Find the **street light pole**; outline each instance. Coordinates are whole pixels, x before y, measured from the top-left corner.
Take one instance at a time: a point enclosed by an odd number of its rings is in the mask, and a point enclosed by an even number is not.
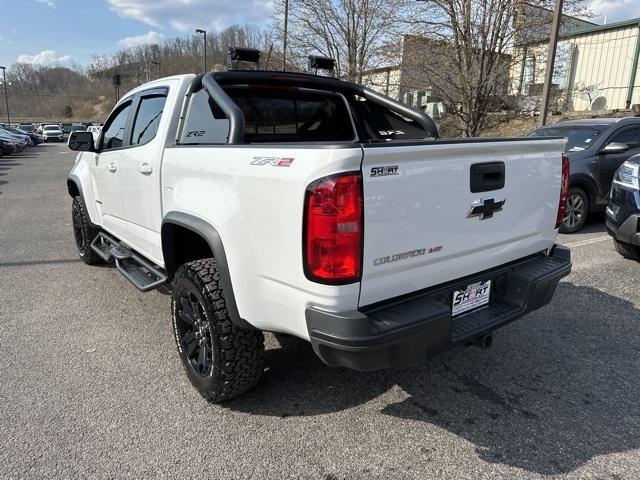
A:
[[[203,34],[204,47],[203,49],[204,57],[203,61],[204,65],[204,73],[208,72],[207,71],[207,52],[206,54],[207,45],[206,30],[202,29],[195,29],[196,33]]]
[[[161,74],[161,62],[157,61],[152,61],[151,64],[156,65],[157,65],[158,69],[158,79],[160,78]]]
[[[563,0],[556,0],[553,19],[551,27],[549,48],[545,74],[545,80],[543,88],[541,112],[540,113],[540,126],[544,126],[546,123],[548,112],[549,97],[551,92],[557,45],[562,13]]]
[[[0,66],[0,70],[1,68],[3,72],[3,83],[5,95],[5,100],[7,112],[7,126],[10,126],[10,114],[9,110],[8,93],[8,85],[6,79],[6,67],[4,66]]]

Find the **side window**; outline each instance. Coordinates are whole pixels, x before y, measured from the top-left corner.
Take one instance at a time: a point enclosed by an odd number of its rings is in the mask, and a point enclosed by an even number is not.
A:
[[[141,98],[134,122],[133,127],[133,132],[131,141],[131,145],[142,145],[151,141],[156,135],[166,100],[166,96],[150,96]]]
[[[128,117],[131,107],[131,102],[129,101],[121,106],[107,121],[103,129],[102,146],[102,150],[107,150],[122,147],[124,143],[124,135]]]
[[[608,143],[617,142],[623,143],[627,144],[630,148],[636,148],[640,147],[640,128],[636,127],[632,127],[618,132],[612,136]]]
[[[382,106],[366,100],[353,99],[351,104],[366,132],[370,139],[374,141],[403,140],[408,140],[423,139],[427,136],[427,132],[415,121],[404,117]]]
[[[230,123],[228,118],[220,108],[215,103],[203,89],[191,96],[190,103],[188,108],[185,122],[179,142],[181,144],[223,144],[227,143]]]

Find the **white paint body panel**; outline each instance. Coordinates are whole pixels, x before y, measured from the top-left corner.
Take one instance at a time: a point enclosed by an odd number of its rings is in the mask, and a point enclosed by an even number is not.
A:
[[[136,90],[164,86],[171,88],[156,138],[148,145],[120,150],[117,161],[119,177],[100,170],[102,154],[80,153],[71,174],[80,180],[91,221],[119,238],[122,242],[160,266],[164,266],[160,226],[168,212],[184,212],[204,220],[217,230],[223,242],[239,315],[259,329],[290,333],[308,340],[305,309],[312,306],[330,312],[349,312],[368,304],[437,284],[513,260],[553,246],[555,234],[554,226],[559,197],[562,142],[554,140],[402,146],[329,148],[324,146],[207,145],[173,146],[186,91],[193,74],[155,81]],[[303,209],[306,186],[321,177],[341,172],[359,171],[363,162],[365,224],[363,282],[340,286],[322,285],[308,280],[303,273]],[[490,220],[465,219],[471,201],[482,196],[469,193],[469,164],[497,160],[506,162],[507,185],[501,195],[508,197],[505,209]],[[372,259],[412,249],[443,245],[441,253],[373,268]],[[250,164],[257,155],[294,158],[290,168]],[[373,179],[367,177],[372,165],[399,165],[400,175]],[[143,162],[151,164],[153,173],[143,176],[136,167]]]
[[[555,223],[559,201],[563,140],[529,141],[519,141],[437,144],[413,146],[387,146],[376,148],[365,148],[363,165],[365,236],[360,307],[476,273],[544,250],[552,246],[556,237]],[[505,188],[490,192],[470,193],[470,166],[476,162],[505,162]],[[503,209],[484,221],[467,215],[473,202],[488,197],[507,200]],[[426,249],[426,254],[375,266],[375,259],[418,249]],[[398,175],[371,177],[371,167],[398,165]],[[429,248],[439,248],[437,252],[429,253]]]

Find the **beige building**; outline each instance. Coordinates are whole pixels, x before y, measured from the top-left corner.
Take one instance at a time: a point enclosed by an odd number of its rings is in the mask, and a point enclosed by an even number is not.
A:
[[[568,32],[561,32],[553,78],[556,104],[559,109],[581,111],[588,110],[623,109],[640,102],[640,72],[638,72],[638,58],[640,54],[640,18],[599,26],[588,26]],[[517,45],[514,49],[514,63],[510,72],[512,94],[533,97],[539,96],[543,84],[548,52],[548,39],[542,41],[535,40]]]

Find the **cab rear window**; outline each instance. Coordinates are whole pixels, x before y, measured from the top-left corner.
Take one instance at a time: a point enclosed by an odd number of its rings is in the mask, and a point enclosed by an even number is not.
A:
[[[228,93],[243,112],[245,123],[245,139],[249,142],[270,142],[323,141],[353,141],[355,136],[350,116],[345,102],[342,97],[333,94],[269,91],[262,92],[249,89],[230,89]]]
[[[226,91],[242,111],[245,124],[245,141],[249,143],[354,141],[355,135],[350,114],[343,97],[332,93],[312,93],[274,89],[266,90],[228,87]],[[215,102],[203,90],[192,95],[180,141],[181,144],[222,144],[227,142],[229,130],[229,119]]]

